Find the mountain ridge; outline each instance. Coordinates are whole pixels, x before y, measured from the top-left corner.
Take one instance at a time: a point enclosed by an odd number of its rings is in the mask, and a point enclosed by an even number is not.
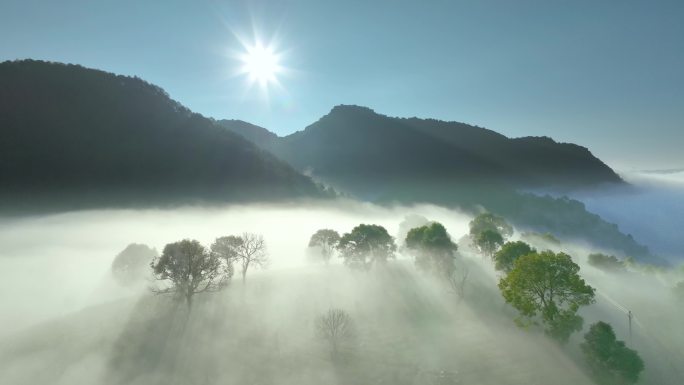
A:
[[[329,179],[345,185],[343,174],[354,174],[358,179],[387,177],[397,173],[405,175],[412,170],[411,178],[415,180],[437,178],[461,178],[468,182],[489,183],[501,183],[518,188],[536,188],[548,186],[566,188],[581,187],[606,183],[624,183],[617,173],[590,152],[588,148],[576,144],[559,142],[547,136],[530,136],[511,138],[489,129],[458,122],[450,122],[433,119],[391,117],[377,113],[368,107],[352,105],[337,105],[330,112],[302,130],[280,137],[261,127],[257,128],[271,134],[266,141],[222,121],[222,126],[244,136],[299,169],[312,171],[315,176],[324,180]],[[373,146],[384,149],[382,157],[373,153]],[[414,162],[406,162],[407,153]],[[350,161],[354,167],[345,167]],[[365,173],[359,171],[361,164]],[[393,163],[402,167],[392,167]]]
[[[0,62],[0,189],[0,193],[18,196],[33,195],[110,195],[115,201],[127,194],[134,200],[147,194],[152,201],[156,197],[172,195],[178,197],[198,199],[264,199],[322,195],[314,182],[268,152],[261,149],[240,135],[225,130],[211,120],[191,111],[173,99],[161,88],[136,77],[117,75],[76,65],[29,60]]]

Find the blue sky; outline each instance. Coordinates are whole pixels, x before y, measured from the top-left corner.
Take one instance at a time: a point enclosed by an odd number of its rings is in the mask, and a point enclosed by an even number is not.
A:
[[[61,1],[3,0],[0,7],[0,60],[31,58],[67,62],[140,77],[164,88],[172,97],[195,111],[215,118],[237,118],[264,126],[282,135],[304,128],[338,104],[360,104],[391,116],[415,116],[461,121],[490,128],[510,136],[543,135],[587,146],[598,156],[619,169],[684,167],[684,1],[579,0],[571,1],[538,0],[406,1],[327,1],[323,0],[239,1],[197,0],[191,1],[65,0]],[[245,77],[234,74],[241,65],[233,54],[242,50],[239,40],[254,41],[255,35],[265,42],[274,41],[288,70],[279,76],[281,88],[270,87],[268,97],[257,87],[248,88]]]

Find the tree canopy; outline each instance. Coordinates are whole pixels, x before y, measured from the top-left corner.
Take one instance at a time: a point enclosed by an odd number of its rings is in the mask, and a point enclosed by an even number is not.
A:
[[[504,238],[510,237],[513,233],[513,228],[504,218],[490,213],[482,213],[476,217],[469,223],[470,235],[471,237],[476,238],[480,234],[486,231],[491,231],[499,233]]]
[[[601,321],[592,325],[584,337],[584,341],[580,346],[591,369],[594,376],[600,384],[611,385],[633,384],[637,382],[640,374],[644,367],[644,363],[636,351],[627,347],[623,341],[617,340],[616,336],[611,325]]]
[[[593,253],[588,256],[588,263],[593,266],[599,269],[606,271],[620,271],[625,269],[625,264],[615,256],[598,253]]]
[[[226,260],[231,267],[233,262],[239,264],[243,284],[245,283],[248,270],[251,267],[265,267],[268,263],[268,258],[265,241],[261,235],[249,233],[244,233],[240,236],[231,235],[217,238],[211,247],[213,253]]]
[[[536,250],[526,243],[521,241],[516,241],[514,242],[508,242],[503,245],[501,249],[494,254],[495,268],[500,271],[509,272],[513,269],[515,260],[525,255],[536,252]]]
[[[384,227],[377,225],[360,224],[353,229],[350,233],[345,233],[341,238],[338,247],[346,265],[350,267],[367,270],[373,265],[384,264],[387,260],[395,257],[396,246],[393,239]]]
[[[405,240],[407,249],[411,251],[415,256],[415,262],[417,267],[422,270],[441,276],[450,277],[455,268],[454,262],[457,245],[454,243],[443,225],[436,222],[427,225],[411,229],[408,233]]]
[[[156,279],[170,283],[168,287],[152,289],[157,293],[174,293],[185,298],[190,307],[193,296],[198,293],[212,291],[217,291],[227,286],[232,275],[232,270],[226,261],[220,258],[213,253],[209,253],[198,241],[186,239],[178,242],[167,244],[164,249],[162,255],[154,260],[151,265]]]
[[[494,253],[502,246],[504,242],[504,238],[498,231],[492,230],[487,229],[477,234],[474,240],[475,244],[482,254],[488,256],[493,257]]]
[[[232,235],[215,238],[214,242],[211,246],[211,251],[216,255],[224,259],[230,263],[234,262],[238,258],[237,249],[240,245],[242,241],[241,237]]]
[[[320,229],[312,235],[309,241],[308,247],[317,251],[322,260],[326,263],[328,263],[334,253],[336,247],[340,240],[340,236],[337,231],[329,229]]]
[[[581,317],[576,314],[580,306],[588,305],[594,302],[594,289],[586,283],[579,275],[579,266],[573,262],[570,256],[564,253],[554,253],[550,251],[546,251],[539,253],[533,253],[522,256],[515,261],[513,268],[506,277],[500,278],[499,287],[505,300],[520,312],[519,323],[535,323],[538,319],[544,324],[546,333],[564,343],[574,331],[581,330],[583,321]]]
[[[146,273],[149,273],[149,265],[153,259],[158,256],[158,251],[143,244],[131,243],[115,257],[111,267],[114,278],[122,285],[130,285],[142,280]]]

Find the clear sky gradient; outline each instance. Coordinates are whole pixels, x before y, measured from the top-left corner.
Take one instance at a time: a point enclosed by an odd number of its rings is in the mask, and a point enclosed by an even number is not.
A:
[[[193,110],[210,117],[242,119],[263,126],[281,135],[302,129],[339,104],[360,104],[391,116],[415,116],[461,121],[490,128],[509,136],[543,135],[584,145],[617,169],[684,167],[684,1],[579,0],[567,1],[542,0],[400,1],[331,1],[319,0],[243,1],[15,0],[1,0],[0,7],[0,60],[29,58],[75,63],[121,74],[136,75],[165,89],[171,96]],[[233,55],[242,49],[239,40],[253,41],[257,37],[266,42],[273,40],[282,54],[281,64],[289,69],[278,77],[282,87],[269,87],[268,97],[257,87],[248,88],[245,77],[235,74],[240,64]]]

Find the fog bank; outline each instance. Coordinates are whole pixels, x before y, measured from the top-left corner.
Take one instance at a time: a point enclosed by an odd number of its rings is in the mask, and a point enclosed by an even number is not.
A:
[[[585,203],[588,210],[597,214],[606,220],[617,224],[622,231],[633,235],[636,240],[645,245],[653,252],[674,261],[684,261],[684,237],[682,231],[684,227],[684,171],[677,172],[638,172],[623,173],[623,178],[631,185],[623,188],[613,188],[606,191],[593,191],[576,193],[571,196]]]

